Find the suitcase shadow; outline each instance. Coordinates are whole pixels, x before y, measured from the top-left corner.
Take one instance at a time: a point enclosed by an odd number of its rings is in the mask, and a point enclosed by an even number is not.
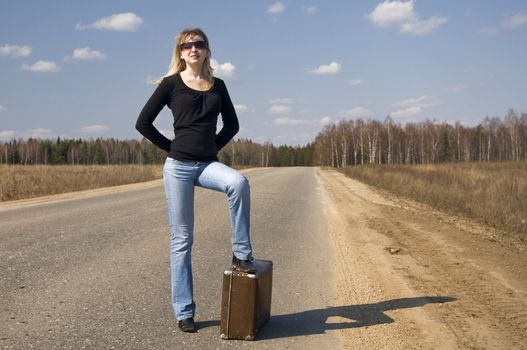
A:
[[[322,334],[329,330],[364,327],[375,325],[392,323],[396,321],[384,313],[386,311],[408,308],[421,307],[427,304],[452,302],[458,299],[447,296],[424,296],[426,297],[404,298],[396,299],[369,304],[356,305],[332,307],[304,311],[296,313],[280,315],[272,315],[270,320],[257,335],[256,340],[272,339],[277,338]],[[331,320],[334,316],[338,322]]]

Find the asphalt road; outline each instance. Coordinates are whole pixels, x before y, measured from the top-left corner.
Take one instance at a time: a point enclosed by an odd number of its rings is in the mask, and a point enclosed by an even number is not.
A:
[[[327,310],[336,303],[334,255],[329,237],[322,194],[313,168],[250,169],[246,174],[251,183],[252,201],[252,237],[255,257],[273,260],[274,270],[271,320],[253,342],[220,340],[219,323],[222,273],[230,264],[230,226],[225,194],[199,188],[196,193],[196,218],[193,256],[194,286],[199,333],[186,335],[178,330],[170,303],[168,244],[169,240],[165,200],[161,182],[156,186],[108,193],[84,194],[77,198],[47,202],[0,210],[0,349],[230,349],[234,348],[277,349],[337,349],[341,347],[338,330],[332,329]]]

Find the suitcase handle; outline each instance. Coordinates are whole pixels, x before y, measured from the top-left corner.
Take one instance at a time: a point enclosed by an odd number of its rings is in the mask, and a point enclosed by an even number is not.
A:
[[[230,316],[231,310],[231,302],[232,290],[233,274],[231,273],[229,277],[229,291],[228,302],[227,315],[226,336],[229,337]]]

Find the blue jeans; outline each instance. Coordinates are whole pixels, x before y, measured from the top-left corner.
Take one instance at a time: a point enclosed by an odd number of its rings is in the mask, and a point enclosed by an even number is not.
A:
[[[239,259],[246,260],[252,258],[252,249],[250,241],[250,189],[248,180],[239,172],[219,162],[189,162],[179,161],[168,157],[165,162],[163,170],[164,184],[168,207],[168,216],[170,228],[170,259],[171,269],[172,303],[177,320],[181,320],[195,315],[195,304],[193,298],[193,289],[191,259],[191,252],[193,241],[194,213],[194,188],[197,186],[227,193],[232,231],[231,241],[233,254]]]

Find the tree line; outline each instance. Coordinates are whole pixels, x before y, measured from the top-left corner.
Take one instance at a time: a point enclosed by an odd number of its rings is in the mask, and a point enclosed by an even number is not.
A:
[[[26,140],[19,139],[8,142],[0,143],[0,163],[29,165],[44,164],[48,165],[61,164],[83,165],[104,164],[145,164],[160,163],[164,157],[163,152],[146,140],[120,140],[112,138],[106,139],[63,139],[59,137],[55,140],[30,138]]]
[[[314,150],[313,163],[317,165],[337,167],[360,164],[393,164],[397,163],[416,164],[423,164],[447,162],[527,160],[527,113],[519,115],[511,109],[506,116],[502,119],[498,117],[488,117],[481,123],[474,127],[463,126],[460,122],[451,123],[429,120],[402,125],[397,123],[388,115],[383,122],[376,120],[343,120],[336,124],[327,124],[314,140]]]
[[[346,120],[326,125],[312,143],[302,146],[274,146],[271,142],[256,143],[249,139],[234,139],[219,152],[218,157],[223,163],[237,167],[302,166],[310,165],[340,167],[359,164],[392,164],[396,163],[421,164],[448,162],[527,160],[527,113],[519,115],[511,109],[505,117],[487,117],[484,121],[473,127],[465,126],[458,122],[452,124],[430,120],[401,124],[396,122],[389,116],[382,122],[374,119],[364,120],[360,119]],[[22,164],[26,165],[41,164],[162,164],[167,154],[145,139],[118,140],[113,138],[103,139],[67,139],[45,140],[31,138],[0,142],[0,164]]]
[[[162,164],[166,157],[166,153],[145,139],[139,140],[134,139],[122,140],[112,138],[104,139],[63,139],[59,137],[55,140],[46,140],[31,138],[26,140],[20,139],[7,142],[0,142],[0,164],[14,164],[29,165],[44,164],[48,165],[61,164],[83,165],[104,164]],[[240,139],[232,141],[219,152],[218,157],[224,163],[232,166],[243,167],[294,166],[311,165],[313,145],[309,144],[305,146],[275,146],[270,143],[259,144],[253,142],[249,139]]]

